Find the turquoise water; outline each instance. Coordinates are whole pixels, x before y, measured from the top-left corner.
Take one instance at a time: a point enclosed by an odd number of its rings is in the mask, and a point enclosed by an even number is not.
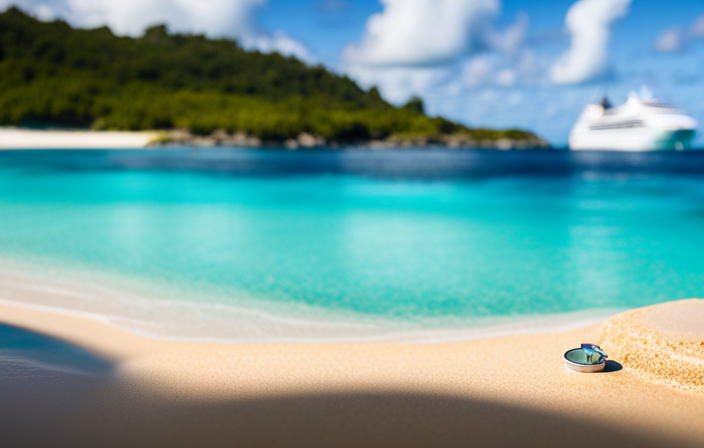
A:
[[[34,302],[110,315],[146,332],[194,338],[268,339],[344,337],[400,330],[461,329],[514,319],[593,310],[615,310],[704,295],[704,154],[533,153],[474,151],[353,151],[294,153],[279,151],[172,151],[156,152],[13,152],[0,155],[0,256],[7,273],[21,271],[60,284],[109,289],[115,300],[82,291],[80,300],[34,298]]]

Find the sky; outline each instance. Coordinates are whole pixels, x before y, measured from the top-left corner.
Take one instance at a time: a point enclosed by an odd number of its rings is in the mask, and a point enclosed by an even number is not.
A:
[[[535,131],[555,145],[566,145],[569,130],[586,104],[607,94],[615,105],[624,102],[630,90],[652,96],[685,109],[702,124],[696,143],[704,146],[704,5],[703,1],[607,0],[257,0],[0,0],[0,10],[14,4],[44,20],[61,18],[78,27],[110,26],[117,34],[138,36],[149,25],[166,22],[172,31],[204,33],[214,37],[235,37],[245,48],[279,52],[298,57],[310,65],[321,64],[338,73],[348,75],[366,89],[376,85],[387,100],[400,105],[416,94],[424,99],[428,114],[442,115],[473,127],[516,127]]]

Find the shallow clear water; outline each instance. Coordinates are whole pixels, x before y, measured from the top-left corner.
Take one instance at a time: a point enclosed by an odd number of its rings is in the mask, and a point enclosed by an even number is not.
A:
[[[704,153],[631,154],[606,153],[453,151],[437,150],[301,152],[239,150],[173,151],[69,151],[0,153],[0,256],[7,272],[32,271],[32,276],[109,289],[120,299],[91,296],[90,290],[72,301],[55,298],[49,304],[117,316],[148,332],[187,337],[287,339],[309,324],[340,323],[302,334],[310,338],[361,336],[387,330],[458,329],[519,317],[592,310],[621,309],[689,297],[704,296]]]

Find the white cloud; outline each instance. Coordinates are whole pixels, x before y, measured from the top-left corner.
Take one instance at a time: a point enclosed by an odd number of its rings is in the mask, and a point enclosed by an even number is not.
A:
[[[544,57],[540,56],[528,49],[522,51],[516,63],[516,69],[523,83],[528,84],[537,84],[544,81],[549,61]]]
[[[282,32],[278,31],[272,35],[255,34],[247,36],[241,39],[241,43],[245,48],[258,50],[264,53],[277,52],[286,56],[293,56],[304,62],[311,63],[317,62],[317,58],[310,52],[306,46]]]
[[[530,49],[524,49],[514,57],[508,57],[495,53],[477,55],[463,63],[461,72],[464,85],[471,88],[477,88],[493,86],[506,87],[521,85],[538,85],[545,73],[545,65]]]
[[[280,32],[270,35],[257,30],[252,16],[255,10],[263,6],[267,0],[41,0],[0,0],[0,8],[8,7],[13,4],[33,13],[42,21],[60,17],[77,27],[94,27],[107,25],[117,34],[139,36],[147,26],[166,22],[172,31],[204,33],[213,36],[229,36],[240,40],[243,46],[268,52],[277,51],[287,55],[293,55],[309,62],[314,59],[309,51],[300,43]]]
[[[566,16],[566,25],[572,36],[571,48],[552,65],[551,76],[552,81],[559,84],[575,84],[585,82],[603,76],[608,69],[608,44],[610,37],[610,27],[613,22],[627,15],[631,0],[580,0],[571,6]]]
[[[251,15],[254,10],[264,4],[266,0],[199,0],[69,0],[0,0],[0,7],[7,7],[14,4],[28,11],[42,11],[38,18],[43,20],[60,17],[79,27],[93,27],[108,25],[116,34],[139,36],[146,27],[158,23],[167,23],[173,30],[187,32],[206,32],[212,35],[226,35],[238,37],[251,31]]]
[[[368,19],[365,34],[359,43],[348,45],[343,52],[342,59],[348,63],[371,66],[424,66],[445,64],[483,45],[490,21],[498,14],[500,6],[499,0],[381,0],[384,7],[383,11],[373,15]]]
[[[517,76],[516,72],[512,69],[505,68],[499,71],[496,75],[496,83],[501,86],[508,87],[515,85],[517,80]]]
[[[673,28],[665,31],[657,38],[654,45],[654,49],[659,52],[678,52],[683,50],[685,46],[685,38],[680,28]]]
[[[490,56],[477,56],[466,62],[462,69],[462,74],[464,82],[470,87],[475,87],[487,84],[491,81],[491,76],[494,72],[494,65]]]
[[[54,19],[54,12],[47,4],[42,3],[35,6],[32,11],[39,20],[48,21]]]
[[[690,28],[689,33],[692,37],[699,38],[704,38],[704,13],[703,15],[698,16],[693,23]]]
[[[421,95],[430,90],[451,82],[456,70],[452,67],[379,67],[356,65],[345,66],[345,72],[354,79],[362,86],[366,88],[377,86],[386,100],[399,104],[404,102],[412,95]]]
[[[499,50],[506,54],[511,55],[515,54],[521,47],[528,31],[529,21],[528,15],[522,11],[518,16],[516,23],[501,32],[491,29],[487,30],[486,40],[490,46]]]
[[[395,103],[401,103],[412,95],[424,96],[439,92],[458,93],[465,89],[482,85],[513,86],[521,81],[522,72],[513,66],[523,59],[522,45],[528,28],[528,15],[520,13],[514,24],[504,29],[497,29],[492,25],[500,12],[501,4],[499,0],[381,0],[384,10],[368,18],[364,35],[359,41],[348,45],[342,52],[342,70],[366,87],[378,86],[384,97]]]

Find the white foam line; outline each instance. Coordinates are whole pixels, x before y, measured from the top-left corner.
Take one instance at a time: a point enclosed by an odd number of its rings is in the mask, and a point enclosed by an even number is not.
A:
[[[62,315],[96,321],[104,324],[113,325],[108,317],[100,314],[76,310],[70,310],[63,308],[43,305],[33,304],[0,298],[0,304],[12,307],[55,314]]]
[[[0,297],[0,303],[36,310],[88,319],[122,329],[137,335],[161,340],[193,342],[242,343],[290,343],[367,342],[433,343],[515,335],[564,331],[598,323],[621,310],[601,309],[546,315],[478,318],[474,320],[448,319],[444,321],[427,319],[411,323],[358,314],[357,319],[303,305],[284,305],[285,309],[275,313],[260,308],[213,303],[199,303],[177,300],[155,299],[91,284],[81,286],[21,276],[0,279],[0,284],[21,291],[30,291],[55,298],[59,305],[29,303],[14,298]],[[202,327],[210,332],[210,336],[195,328],[195,335],[184,335],[189,329],[184,315],[193,323],[193,317],[201,316]],[[71,306],[61,306],[62,298],[70,298],[93,307],[92,311],[78,310]],[[109,304],[116,312],[94,310],[102,304]],[[163,319],[139,318],[139,312]],[[258,330],[260,335],[252,335]]]
[[[143,325],[148,322],[119,317],[115,320],[109,316],[95,313],[50,306],[24,303],[0,298],[0,304],[32,310],[92,320],[118,328],[139,336],[159,340],[178,342],[229,343],[342,343],[367,342],[390,342],[412,344],[422,344],[452,342],[529,334],[541,334],[572,330],[596,324],[623,310],[606,309],[557,314],[527,318],[516,318],[517,322],[507,322],[500,324],[474,328],[440,330],[436,329],[419,329],[411,331],[388,331],[380,330],[381,334],[366,336],[353,336],[314,338],[287,337],[283,338],[228,338],[206,337],[181,337],[160,335],[147,331],[143,328],[121,325],[120,320]]]
[[[175,305],[180,307],[201,310],[205,307],[212,310],[235,312],[241,315],[247,315],[261,318],[269,322],[289,324],[299,326],[333,327],[338,329],[342,326],[361,329],[377,328],[378,326],[371,323],[329,320],[325,321],[300,318],[287,317],[252,308],[247,308],[230,305],[212,303],[202,304],[192,302],[161,300],[152,304],[159,307],[167,307]],[[95,302],[96,296],[77,290],[73,290],[56,286],[39,286],[34,284],[9,280],[2,280],[3,283],[11,285],[17,289],[45,293],[55,296],[61,296],[86,299]],[[128,299],[135,303],[144,303],[145,299],[131,294],[119,293],[107,289],[90,287],[98,293],[108,297],[104,298]],[[119,315],[119,320],[138,323],[144,323],[145,321]],[[65,308],[57,307],[47,307],[53,308],[65,310]],[[381,318],[380,324],[386,323]],[[332,316],[324,316],[328,319]]]

